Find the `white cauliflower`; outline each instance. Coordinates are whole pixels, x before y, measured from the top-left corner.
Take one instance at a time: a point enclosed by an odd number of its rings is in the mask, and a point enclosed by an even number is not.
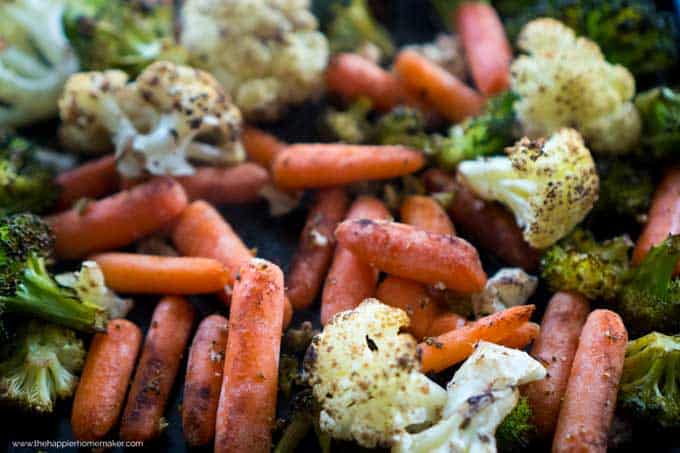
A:
[[[67,82],[59,106],[62,123],[60,133],[63,145],[72,149],[90,153],[99,153],[114,145],[119,173],[129,177],[137,177],[146,172],[153,174],[186,175],[195,172],[190,161],[198,161],[215,165],[226,165],[244,160],[244,152],[240,141],[241,121],[240,113],[213,77],[204,71],[168,62],[156,62],[145,69],[133,83],[127,83],[126,73],[115,70],[74,74]]]
[[[575,127],[582,133],[594,151],[605,153],[625,153],[632,150],[638,142],[641,130],[640,116],[632,101],[635,91],[635,81],[631,73],[622,66],[608,63],[597,44],[585,38],[577,38],[573,30],[556,20],[542,17],[525,25],[518,38],[518,47],[529,55],[519,56],[511,65],[512,87],[521,97],[515,104],[515,109],[525,135],[534,138],[546,136],[563,127]]]
[[[581,135],[573,129],[561,129],[547,139],[530,140],[524,137],[512,147],[506,149],[507,156],[497,156],[462,162],[457,169],[463,181],[475,193],[483,199],[499,201],[509,207],[514,214],[518,225],[523,228],[524,237],[531,246],[540,249],[550,246],[570,232],[589,212],[598,198],[599,188],[599,179],[591,153],[585,146]]]
[[[488,279],[483,292],[471,295],[473,309],[476,317],[479,318],[519,305],[524,305],[534,292],[538,283],[538,278],[528,274],[523,270],[519,268],[502,268],[492,277]]]
[[[305,370],[315,397],[321,405],[320,428],[336,439],[355,440],[362,446],[371,448],[377,445],[390,445],[396,436],[407,433],[407,428],[436,421],[446,400],[446,391],[419,371],[419,361],[416,354],[416,340],[409,334],[399,332],[409,324],[409,317],[403,310],[385,305],[374,299],[367,299],[355,309],[337,314],[313,340],[305,359]]]
[[[0,0],[0,126],[14,127],[49,118],[57,114],[57,101],[67,78],[79,68],[78,60],[65,35],[62,22],[65,6],[65,0]]]
[[[248,120],[272,120],[278,118],[288,105],[302,102],[320,92],[323,84],[323,73],[327,64],[329,52],[328,43],[323,34],[317,31],[317,21],[309,10],[309,0],[186,0],[183,10],[181,42],[189,51],[194,64],[211,72],[225,87]]]
[[[457,371],[447,387],[448,397],[441,420],[435,425],[416,434],[401,433],[392,449],[392,453],[449,453],[460,452],[483,453],[496,453],[495,431],[497,427],[512,410],[519,400],[518,386],[545,378],[546,369],[537,361],[524,352],[481,341],[477,346],[476,350]]]

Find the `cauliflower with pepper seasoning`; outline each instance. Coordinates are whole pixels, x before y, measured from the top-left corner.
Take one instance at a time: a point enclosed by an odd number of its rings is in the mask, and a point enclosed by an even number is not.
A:
[[[402,433],[392,449],[392,453],[436,453],[459,452],[496,453],[496,440],[494,436],[496,429],[519,401],[519,386],[546,377],[546,370],[541,364],[523,351],[512,349],[482,341],[477,346],[475,351],[457,371],[447,387],[448,397],[441,421],[430,428],[415,434]]]
[[[233,105],[216,80],[207,72],[168,62],[156,62],[145,69],[134,82],[128,84],[126,74],[116,70],[75,74],[68,80],[59,104],[62,123],[60,134],[63,144],[72,149],[93,153],[101,152],[114,145],[119,172],[128,177],[138,177],[145,173],[155,174],[184,175],[194,173],[190,160],[219,165],[226,165],[243,160],[244,154],[240,140],[241,118],[239,110]]]
[[[631,73],[623,66],[607,63],[598,45],[586,38],[577,38],[573,30],[554,19],[544,18],[529,22],[523,29],[518,39],[518,47],[529,55],[519,56],[512,64],[512,87],[522,98],[515,103],[515,109],[525,134],[533,139],[551,134],[563,127],[577,127],[594,151],[613,154],[630,152],[639,141],[641,129],[640,116],[632,101],[635,91],[635,81]]]
[[[509,207],[514,214],[518,225],[523,228],[525,238],[530,245],[539,249],[548,247],[569,233],[590,211],[597,199],[599,190],[599,180],[593,159],[580,134],[572,129],[561,129],[547,139],[530,140],[524,137],[512,147],[506,149],[507,156],[497,156],[462,162],[458,169],[463,182],[482,199],[499,201]]]
[[[385,305],[374,299],[367,299],[354,310],[339,313],[325,327],[322,333],[314,338],[305,358],[305,371],[314,394],[321,405],[320,428],[336,439],[355,440],[362,446],[371,448],[377,445],[390,445],[397,435],[407,432],[408,427],[434,422],[438,417],[441,409],[446,401],[446,391],[419,372],[419,361],[416,354],[416,340],[409,334],[399,332],[409,324],[409,317],[403,310]]]
[[[188,50],[195,65],[211,72],[225,87],[248,120],[276,120],[288,105],[299,103],[319,93],[323,85],[323,73],[327,65],[329,52],[328,43],[324,35],[317,30],[317,21],[309,10],[309,0],[186,0],[183,10],[181,42]]]

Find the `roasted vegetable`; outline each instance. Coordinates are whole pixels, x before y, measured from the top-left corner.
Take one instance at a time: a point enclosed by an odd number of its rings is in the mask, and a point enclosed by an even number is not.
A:
[[[324,114],[324,125],[332,137],[337,140],[347,143],[354,144],[360,144],[368,141],[372,132],[372,126],[367,118],[372,109],[371,103],[367,98],[362,98],[352,104],[345,110],[336,110],[331,108]]]
[[[667,87],[659,87],[640,94],[635,98],[635,103],[641,115],[643,132],[641,141],[644,148],[644,156],[654,159],[677,159],[680,147],[680,93]]]
[[[376,20],[372,15],[366,0],[350,0],[346,5],[336,1],[332,6],[334,17],[328,27],[327,32],[331,53],[350,52],[357,52],[362,53],[366,46],[371,46],[377,48],[379,59],[392,57],[395,51],[395,47],[387,30],[381,25]]]
[[[637,220],[640,224],[645,222],[654,187],[649,169],[641,165],[619,159],[611,160],[599,159],[597,163],[598,173],[600,177],[600,185],[599,198],[593,209],[592,214],[596,219],[609,222],[614,217]]]
[[[536,426],[531,422],[533,412],[527,398],[522,396],[511,412],[506,416],[498,427],[495,434],[498,451],[501,453],[509,453],[526,451],[537,432]]]

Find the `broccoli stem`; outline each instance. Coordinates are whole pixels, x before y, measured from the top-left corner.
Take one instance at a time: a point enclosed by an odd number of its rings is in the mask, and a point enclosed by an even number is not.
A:
[[[296,414],[286,428],[273,453],[294,453],[300,444],[312,427],[312,422],[306,413],[302,415]]]

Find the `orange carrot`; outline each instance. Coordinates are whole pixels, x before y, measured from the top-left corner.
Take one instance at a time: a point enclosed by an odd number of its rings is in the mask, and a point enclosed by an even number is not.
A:
[[[161,428],[161,418],[178,370],[183,353],[188,341],[195,314],[193,307],[182,297],[163,297],[156,307],[146,337],[142,352],[130,390],[120,426],[120,439],[127,440],[147,441],[159,436]]]
[[[419,344],[418,349],[421,359],[421,368],[423,372],[439,372],[464,360],[472,353],[477,342],[482,340],[497,343],[528,321],[535,308],[532,304],[515,307],[487,316],[465,326],[438,336],[430,338]]]
[[[295,308],[300,309],[308,308],[312,303],[317,295],[331,262],[335,244],[334,231],[337,225],[345,216],[349,202],[345,191],[340,188],[332,188],[319,191],[314,205],[310,208],[306,223],[301,235],[298,248],[292,261],[287,281],[287,289],[286,294]]]
[[[478,198],[467,188],[453,179],[450,175],[440,170],[433,169],[426,172],[424,179],[428,190],[435,192],[454,192],[453,201],[447,210],[457,226],[472,242],[477,244],[482,248],[500,257],[505,262],[513,266],[520,267],[528,271],[537,269],[541,253],[533,248],[524,240],[522,231],[518,226],[512,214],[498,203],[487,202]]]
[[[427,104],[431,105],[434,109],[451,122],[459,122],[467,117],[476,115],[481,111],[485,99],[478,93],[459,80],[455,76],[416,52],[411,50],[402,50],[395,60],[395,70],[407,90],[417,96]]]
[[[584,297],[576,293],[561,292],[555,294],[551,299],[547,307],[541,323],[541,331],[531,350],[531,355],[545,365],[548,373],[544,379],[530,383],[525,387],[525,392],[533,412],[533,421],[540,437],[546,438],[554,432],[560,408],[576,351],[581,331],[589,312],[589,303]]]
[[[272,165],[273,178],[276,185],[284,189],[299,189],[337,186],[360,181],[386,179],[410,174],[420,169],[425,163],[424,155],[418,151],[401,146],[382,145],[314,144],[298,144],[288,146],[277,155]]]
[[[194,337],[188,359],[181,412],[184,437],[188,444],[193,447],[207,444],[214,439],[217,408],[223,373],[228,329],[228,320],[220,315],[212,315],[205,318],[200,324]]]
[[[486,276],[475,248],[464,240],[454,236],[429,233],[402,223],[385,221],[374,221],[369,219],[346,220],[337,227],[335,234],[339,244],[353,252],[357,257],[374,267],[393,275],[432,285],[444,284],[448,289],[463,293],[481,292],[486,282]]]
[[[337,246],[334,254],[332,263],[326,278],[322,294],[321,311],[321,323],[325,325],[336,313],[355,308],[366,298],[373,297],[377,286],[378,272],[367,264],[358,259],[353,253],[343,247]],[[363,196],[356,199],[352,205],[347,215],[346,219],[390,219],[390,213],[382,202],[374,197]]]
[[[117,292],[126,293],[133,293],[187,295],[213,293],[223,289],[231,279],[227,269],[218,261],[210,258],[192,257],[176,257],[114,252],[96,255],[92,258],[100,267],[104,275],[107,286]]]
[[[651,248],[658,245],[666,239],[669,235],[680,234],[680,167],[674,167],[667,172],[655,192],[650,209],[647,222],[638,240],[632,256],[632,264],[639,265]],[[680,273],[680,266],[676,266],[675,274]]]
[[[409,224],[419,229],[433,233],[455,235],[455,229],[450,219],[440,204],[431,197],[414,195],[406,198],[401,207],[400,211],[401,221],[404,223]]]
[[[382,111],[389,111],[403,101],[402,87],[396,77],[373,62],[359,55],[350,53],[343,53],[335,56],[328,65],[325,77],[328,90],[341,96],[348,101],[355,101],[362,97],[370,99],[376,109]]]
[[[126,246],[135,241],[160,229],[180,214],[187,205],[187,197],[182,187],[171,178],[161,177],[131,189],[89,204],[81,209],[73,209],[48,217],[56,239],[55,248],[57,257],[63,259],[77,259],[93,253],[111,250]]]
[[[244,244],[228,223],[224,219],[211,205],[203,201],[195,201],[184,210],[173,232],[173,241],[177,249],[182,255],[211,258],[215,259],[223,264],[227,269],[231,278],[229,282],[231,284],[236,279],[239,269],[252,258],[253,254]]]
[[[114,155],[108,155],[91,161],[90,161],[74,169],[61,173],[56,177],[56,181],[60,188],[59,198],[57,203],[56,210],[59,211],[71,208],[75,202],[83,198],[94,199],[113,193],[118,189],[119,181]]]
[[[142,333],[136,325],[123,319],[109,321],[106,333],[99,333],[94,336],[89,348],[86,360],[74,398],[71,419],[71,426],[75,438],[79,440],[98,440],[104,438],[111,430],[118,420],[141,343]]]
[[[460,3],[455,12],[455,28],[461,39],[464,54],[474,81],[480,92],[487,96],[492,96],[508,89],[510,85],[510,63],[512,59],[512,50],[505,33],[503,25],[495,9],[490,4],[475,1]]]
[[[283,309],[284,311],[283,316],[283,320],[282,324],[284,330],[289,326],[292,321],[294,310],[293,306],[288,297],[284,297],[284,305]]]
[[[498,341],[499,344],[509,348],[520,349],[524,348],[536,339],[540,332],[540,327],[538,324],[531,322],[526,322],[504,338]]]
[[[237,452],[268,453],[271,448],[271,431],[274,426],[276,407],[279,353],[284,307],[284,293],[283,274],[276,265],[260,259],[253,259],[240,270],[240,278],[234,287],[229,322],[229,338],[226,354],[224,373],[217,415],[215,452]]]
[[[242,139],[245,150],[250,160],[255,161],[263,167],[269,169],[274,158],[278,152],[287,145],[272,135],[254,127],[246,126],[242,133]]]
[[[595,310],[588,317],[583,327],[574,359],[567,387],[559,414],[552,447],[554,453],[569,452],[582,452],[603,453],[607,452],[607,437],[616,407],[617,394],[623,366],[628,337],[626,329],[619,315],[609,310]]]
[[[195,173],[189,176],[177,177],[177,181],[183,186],[190,200],[202,199],[216,205],[243,203],[253,202],[260,198],[260,191],[269,181],[269,175],[266,169],[254,163],[247,162],[235,166],[222,168],[212,167],[205,167],[197,168]]]
[[[403,309],[409,316],[410,322],[408,330],[415,338],[419,340],[430,334],[430,327],[432,322],[439,312],[439,307],[435,301],[430,297],[424,285],[416,282],[392,276],[389,276],[379,285],[376,294],[377,299],[386,304],[395,307]]]
[[[456,329],[460,328],[467,324],[467,320],[461,316],[448,310],[440,309],[440,311],[432,321],[429,327],[428,337],[435,337]]]

